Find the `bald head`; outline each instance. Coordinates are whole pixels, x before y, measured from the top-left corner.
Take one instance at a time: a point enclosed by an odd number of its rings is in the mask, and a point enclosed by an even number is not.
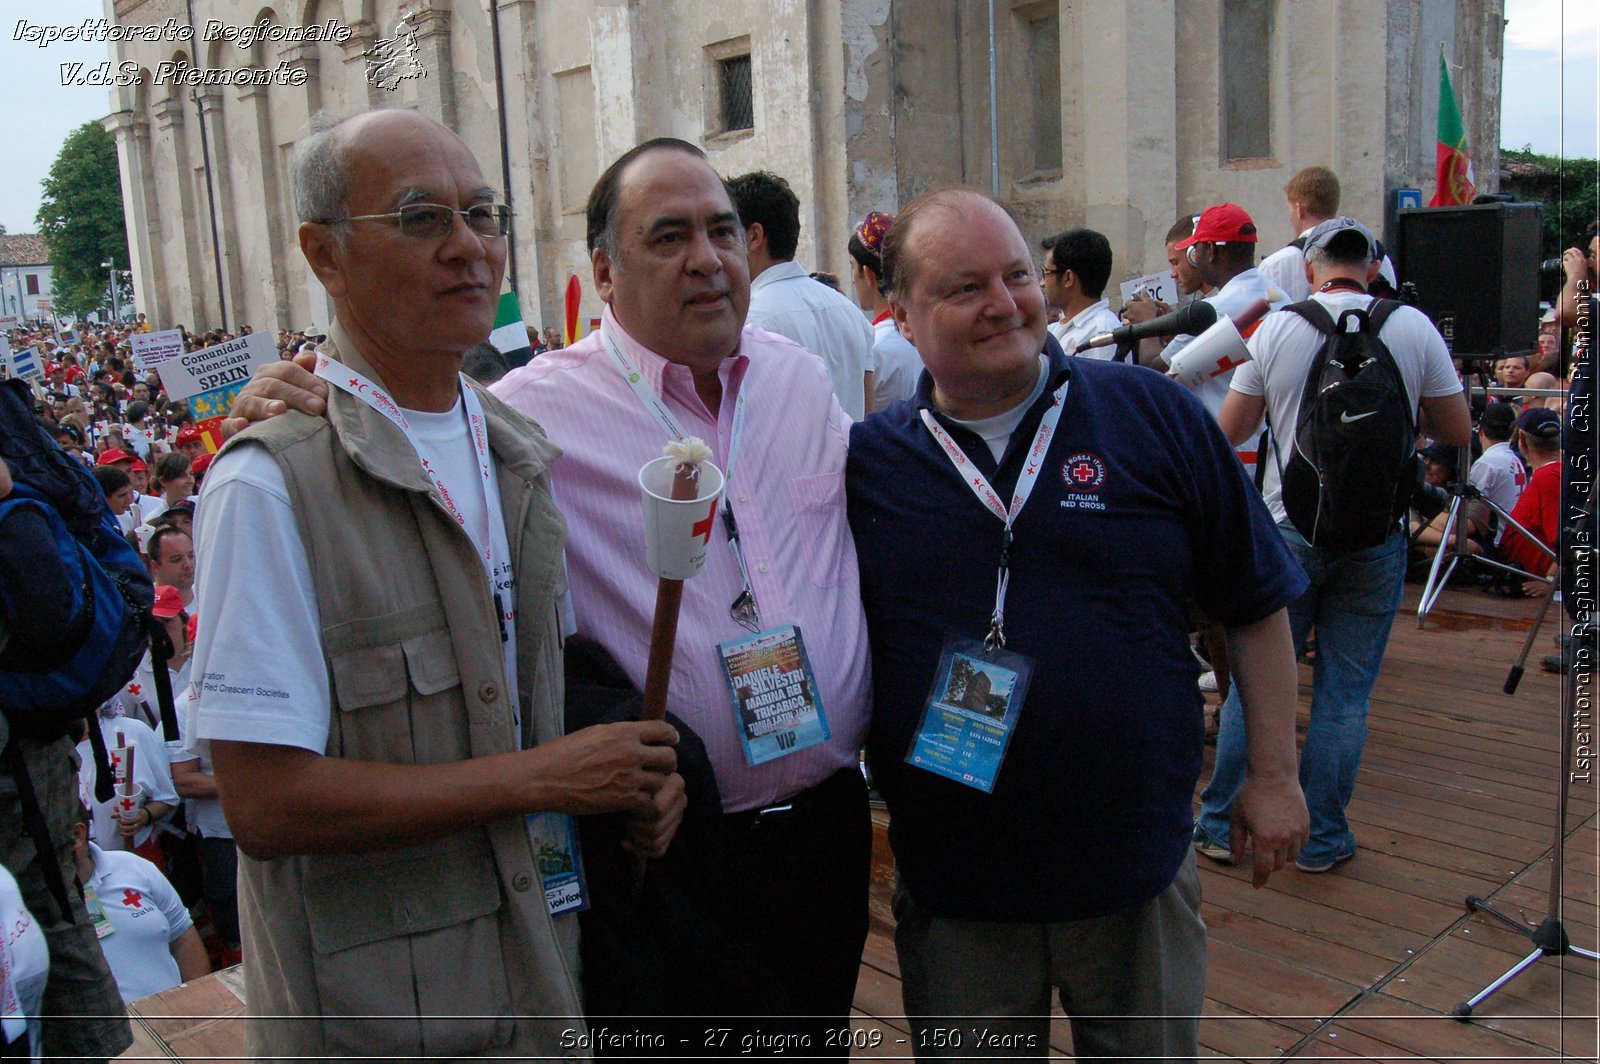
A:
[[[966,188],[948,188],[926,193],[913,199],[898,215],[884,239],[882,250],[884,289],[891,292],[904,290],[911,284],[914,266],[926,249],[917,247],[914,240],[918,233],[931,227],[923,222],[938,219],[1001,216],[1015,229],[1015,224],[1004,208],[982,193]]]
[[[961,420],[977,420],[1006,411],[1026,397],[1038,379],[1046,329],[1044,304],[1031,249],[1014,220],[997,202],[970,190],[952,188],[914,199],[897,217],[884,243],[885,275],[893,278],[890,303],[899,332],[916,347],[933,382],[933,401],[944,412]]]
[[[297,143],[291,157],[291,179],[298,222],[323,222],[347,216],[355,166],[363,159],[369,161],[386,157],[405,144],[430,143],[456,148],[470,156],[470,151],[458,135],[440,123],[417,112],[400,108],[378,108],[340,118],[327,111],[318,112],[310,121],[310,132]],[[328,226],[335,241],[342,245],[349,230],[346,223]]]

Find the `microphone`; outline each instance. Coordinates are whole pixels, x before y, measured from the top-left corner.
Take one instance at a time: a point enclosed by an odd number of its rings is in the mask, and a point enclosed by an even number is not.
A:
[[[1244,337],[1253,332],[1255,324],[1271,309],[1266,299],[1257,299],[1236,317],[1220,316],[1217,321],[1179,351],[1173,358],[1169,368],[1169,375],[1192,388],[1206,380],[1230,371],[1251,358]]]
[[[1150,337],[1180,334],[1198,335],[1214,324],[1219,318],[1214,304],[1204,300],[1197,300],[1173,312],[1141,323],[1124,325],[1110,331],[1093,336],[1078,346],[1074,354],[1093,348],[1114,345],[1131,345]]]

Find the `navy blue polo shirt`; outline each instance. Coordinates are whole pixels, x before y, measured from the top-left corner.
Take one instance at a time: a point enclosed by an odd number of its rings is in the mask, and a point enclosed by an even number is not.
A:
[[[971,460],[1008,500],[1052,391],[1071,376],[1059,424],[1031,498],[1015,523],[1005,624],[1009,649],[1033,658],[1036,671],[991,795],[904,763],[948,633],[982,640],[992,611],[1003,524],[973,495],[920,419],[919,409],[932,409],[930,377],[923,373],[915,400],[899,402],[853,427],[847,466],[848,515],[856,541],[872,655],[874,703],[867,745],[875,779],[891,810],[890,837],[900,873],[916,901],[942,916],[973,919],[1050,921],[1106,915],[1153,898],[1172,882],[1190,844],[1193,790],[1203,762],[1203,703],[1187,635],[1190,598],[1218,622],[1240,626],[1267,617],[1302,594],[1308,583],[1216,423],[1187,390],[1151,370],[1120,363],[1070,358],[1049,338],[1049,385],[1016,430],[998,467],[982,439],[940,417]]]

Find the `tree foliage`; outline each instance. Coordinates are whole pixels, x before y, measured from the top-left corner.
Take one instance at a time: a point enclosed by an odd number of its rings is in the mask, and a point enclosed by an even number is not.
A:
[[[1566,248],[1579,245],[1587,226],[1597,218],[1597,189],[1600,185],[1600,161],[1543,155],[1528,150],[1518,151],[1502,149],[1502,166],[1510,175],[1502,181],[1502,190],[1514,194],[1519,201],[1541,203],[1543,210],[1542,258],[1558,258]]]
[[[118,158],[114,138],[97,122],[90,120],[69,135],[43,183],[43,196],[36,220],[48,251],[57,313],[81,315],[106,305],[108,298],[108,274],[101,264],[109,259],[120,270],[127,270],[129,261]]]

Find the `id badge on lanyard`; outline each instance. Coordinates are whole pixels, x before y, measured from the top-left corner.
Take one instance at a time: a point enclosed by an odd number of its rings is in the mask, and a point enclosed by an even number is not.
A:
[[[1004,523],[995,602],[984,640],[947,634],[926,702],[905,758],[906,763],[990,794],[999,774],[1032,678],[1034,659],[1007,649],[1004,626],[1014,522],[1031,496],[1060,416],[1070,381],[1062,381],[1036,431],[1008,507],[984,475],[976,469],[949,433],[925,408],[921,413],[923,422],[978,500]]]
[[[745,561],[729,490],[723,496],[722,517],[730,548],[740,571],[742,590],[730,609],[733,619],[754,634],[716,646],[731,693],[731,707],[748,763],[753,766],[820,744],[831,738],[826,716],[798,625],[786,624],[762,629],[759,609]],[[602,321],[601,334],[607,350],[641,405],[671,439],[682,440],[688,436],[679,420],[644,379],[612,332],[608,321]],[[735,400],[725,475],[731,485],[747,413],[743,390]]]
[[[748,763],[753,766],[826,742],[831,736],[822,701],[798,625],[780,625],[746,638],[725,642],[717,648],[730,689],[736,724]]]
[[[525,820],[548,911],[551,916],[579,913],[590,906],[576,822],[573,817],[565,813],[546,812],[526,815]]]

